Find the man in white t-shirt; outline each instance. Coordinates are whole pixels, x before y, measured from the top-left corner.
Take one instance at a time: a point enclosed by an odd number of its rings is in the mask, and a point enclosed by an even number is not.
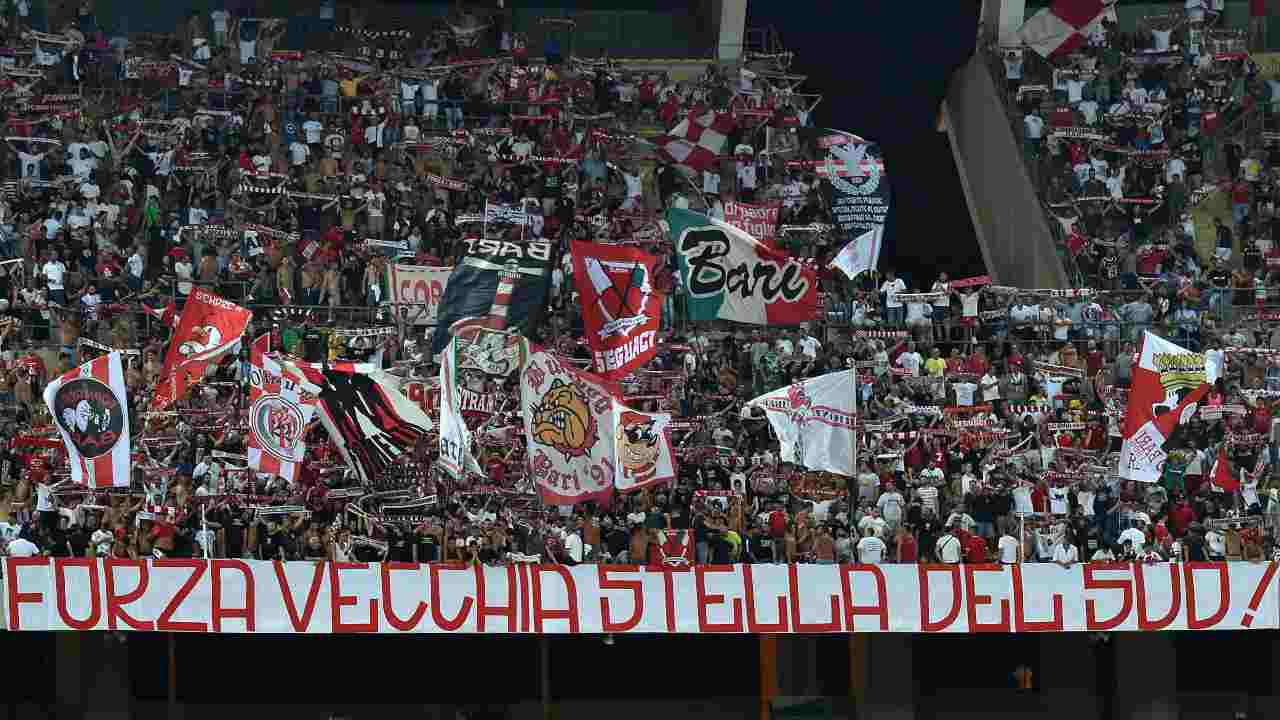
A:
[[[624,168],[621,172],[622,177],[626,190],[625,200],[621,206],[623,210],[633,211],[641,209],[643,198],[643,186],[640,172],[636,169]]]
[[[1058,564],[1064,567],[1069,567],[1079,561],[1077,546],[1069,542],[1069,537],[1065,532],[1055,545],[1053,551],[1053,561]]]
[[[370,236],[376,239],[381,239],[385,226],[385,212],[386,196],[382,189],[381,183],[375,181],[370,191],[365,195],[368,230]]]
[[[192,292],[193,286],[192,280],[194,268],[189,258],[184,254],[178,258],[174,264],[174,273],[178,280],[176,287],[177,294],[182,297],[186,297]]]
[[[884,542],[877,536],[872,528],[867,528],[864,532],[864,536],[859,541],[856,548],[858,554],[859,562],[863,564],[882,564],[884,553],[886,548]]]
[[[1023,119],[1024,128],[1025,150],[1028,157],[1033,159],[1039,156],[1039,150],[1042,140],[1045,123],[1038,110],[1032,109]]]
[[[980,383],[982,390],[982,398],[984,402],[990,402],[999,400],[999,379],[996,377],[992,368],[989,368],[981,379]]]
[[[746,162],[737,162],[737,187],[739,198],[745,202],[753,202],[758,181],[755,163],[753,159]]]
[[[23,537],[20,537],[10,541],[7,546],[7,555],[11,557],[18,558],[35,557],[41,554],[40,547]]]
[[[962,557],[962,543],[959,537],[958,530],[954,530],[943,535],[936,541],[935,548],[935,555],[940,562],[947,564],[960,564]]]
[[[1000,564],[1008,565],[1019,562],[1019,556],[1020,544],[1017,538],[1015,537],[1007,530],[999,539],[997,545],[997,550]]]
[[[218,9],[210,12],[210,18],[212,23],[214,43],[216,47],[222,47],[225,45],[228,29],[228,23],[230,15],[225,9]]]
[[[1147,516],[1143,513],[1137,513],[1134,518],[1135,526],[1126,529],[1120,534],[1119,543],[1123,548],[1126,542],[1130,543],[1135,553],[1140,554],[1145,551],[1146,539],[1146,535],[1144,531]]]
[[[141,290],[143,283],[143,276],[145,264],[142,253],[141,246],[136,246],[132,254],[127,261],[127,272],[126,281],[130,288],[136,292]]]
[[[66,296],[64,282],[68,267],[59,259],[55,253],[51,253],[48,260],[41,266],[41,274],[45,277],[49,302],[61,305],[66,305]]]
[[[895,272],[890,269],[885,272],[885,281],[881,284],[880,292],[884,293],[886,313],[886,323],[892,326],[902,325],[905,318],[905,310],[902,303],[898,299],[898,294],[906,291],[906,285],[901,279],[897,278]]]
[[[804,335],[797,340],[797,345],[800,351],[806,356],[811,359],[815,359],[822,346],[820,341],[809,335]]]
[[[923,357],[915,350],[915,343],[908,343],[907,350],[899,356],[896,362],[897,366],[905,370],[910,377],[919,377],[921,368],[923,363]]]
[[[913,327],[927,327],[931,326],[932,304],[927,301],[913,301],[906,303],[906,325]]]

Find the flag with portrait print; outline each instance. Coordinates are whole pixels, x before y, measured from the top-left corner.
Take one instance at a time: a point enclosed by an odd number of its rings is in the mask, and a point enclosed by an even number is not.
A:
[[[124,377],[124,362],[122,353],[112,352],[99,357],[52,380],[45,389],[43,396],[67,451],[72,481],[90,488],[129,487],[131,480],[131,443],[128,398]]]

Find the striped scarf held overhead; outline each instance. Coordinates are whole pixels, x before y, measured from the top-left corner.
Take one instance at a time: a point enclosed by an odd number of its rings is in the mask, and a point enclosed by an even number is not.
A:
[[[905,338],[910,336],[910,332],[903,330],[855,330],[852,337],[859,338],[882,339],[898,339]]]

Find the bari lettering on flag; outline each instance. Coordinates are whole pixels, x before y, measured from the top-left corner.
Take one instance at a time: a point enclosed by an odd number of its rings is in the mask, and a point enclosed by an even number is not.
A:
[[[1123,439],[1118,472],[1123,478],[1145,482],[1159,482],[1166,454],[1162,447],[1178,425],[1187,422],[1195,415],[1198,403],[1210,389],[1209,374],[1203,354],[1189,351],[1150,332],[1144,332],[1138,362],[1134,369],[1123,429]]]
[[[610,496],[615,476],[613,403],[615,399],[601,379],[561,362],[556,355],[534,346],[521,375],[521,408],[525,423],[529,474],[546,504],[553,505],[568,505],[590,500],[604,500]]]
[[[250,404],[248,413],[249,439],[247,451],[248,466],[257,472],[271,474],[293,481],[297,476],[297,467],[302,462],[305,451],[305,433],[315,411],[314,403],[302,393],[297,378],[266,357],[265,348],[269,346],[270,334],[265,334],[253,342],[251,351]]]
[[[786,326],[811,321],[817,312],[817,272],[815,267],[770,249],[742,230],[699,213],[681,209],[670,209],[666,214],[677,257],[681,279],[689,294],[688,314],[691,321],[725,320],[762,325]]]
[[[73,482],[92,488],[129,487],[131,479],[131,443],[127,391],[124,378],[124,362],[122,353],[111,352],[70,371],[51,381],[42,394],[66,449]]]
[[[197,287],[188,297],[168,348],[162,372],[162,380],[157,386],[151,405],[151,409],[162,410],[178,400],[185,398],[191,385],[201,381],[208,365],[236,349],[252,315],[251,311]]]
[[[664,297],[653,285],[657,258],[635,247],[602,245],[574,240],[571,250],[575,281],[580,297],[586,338],[592,353],[595,371],[604,378],[614,380],[624,377],[651,360],[657,353],[657,339]]]
[[[453,269],[439,306],[436,329],[432,338],[432,354],[440,353],[450,341],[453,325],[465,320],[479,320],[491,325],[501,317],[501,327],[520,332],[532,325],[541,314],[550,282],[551,242],[544,240],[532,240],[522,243],[498,240],[472,238],[463,241],[467,247],[463,260]]]

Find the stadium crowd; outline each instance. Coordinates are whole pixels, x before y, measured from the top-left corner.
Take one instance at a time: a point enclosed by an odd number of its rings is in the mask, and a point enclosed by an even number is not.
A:
[[[1260,77],[1248,54],[1207,16],[1183,15],[1133,38],[1108,25],[1080,51],[1047,63],[1022,50],[999,50],[998,64],[1050,217],[1060,227],[1075,290],[996,287],[983,278],[863,276],[850,280],[832,270],[834,217],[811,167],[819,155],[794,132],[812,125],[808,98],[778,79],[774,59],[683,79],[606,60],[564,56],[554,42],[538,52],[494,17],[457,16],[415,34],[343,23],[328,4],[318,13],[329,48],[279,49],[280,21],[196,13],[174,38],[105,37],[89,9],[35,32],[21,14],[8,19],[5,194],[0,206],[2,322],[0,532],[8,555],[506,562],[1060,562],[1279,558],[1280,499],[1272,415],[1280,384],[1272,350],[1269,268],[1280,266],[1274,158],[1246,118],[1271,115],[1280,85]],[[307,460],[293,483],[244,468],[248,350],[220,364],[174,412],[141,411],[159,384],[170,316],[200,286],[253,310],[250,338],[266,332],[299,358],[369,360],[429,383],[440,371],[421,329],[388,311],[387,263],[448,266],[462,261],[467,224],[492,202],[520,206],[531,216],[526,231],[559,247],[545,314],[531,335],[582,367],[591,366],[568,248],[573,239],[641,244],[663,259],[657,283],[670,293],[658,357],[624,384],[630,404],[672,413],[680,465],[675,483],[580,506],[544,506],[525,478],[521,418],[497,409],[476,432],[484,474],[450,479],[436,468],[431,445],[389,476],[358,487],[319,426],[309,431]],[[777,225],[814,229],[785,236],[783,249],[822,268],[822,313],[797,328],[691,322],[660,214],[666,208],[698,209],[721,220],[732,202],[781,205]],[[127,375],[138,453],[133,487],[99,492],[69,483],[66,454],[40,399],[46,383],[109,348],[137,349]],[[1136,343],[1146,329],[1206,355],[1220,377],[1197,416],[1171,440],[1161,483],[1122,482],[1114,472]],[[799,381],[849,367],[860,377],[856,477],[843,477],[787,464],[769,423],[743,401]],[[651,143],[702,107],[738,118],[715,162],[693,171]],[[1212,238],[1198,238],[1192,210],[1225,194],[1231,201]],[[394,334],[363,336],[354,330],[395,326]],[[1223,446],[1232,470],[1218,472]]]

